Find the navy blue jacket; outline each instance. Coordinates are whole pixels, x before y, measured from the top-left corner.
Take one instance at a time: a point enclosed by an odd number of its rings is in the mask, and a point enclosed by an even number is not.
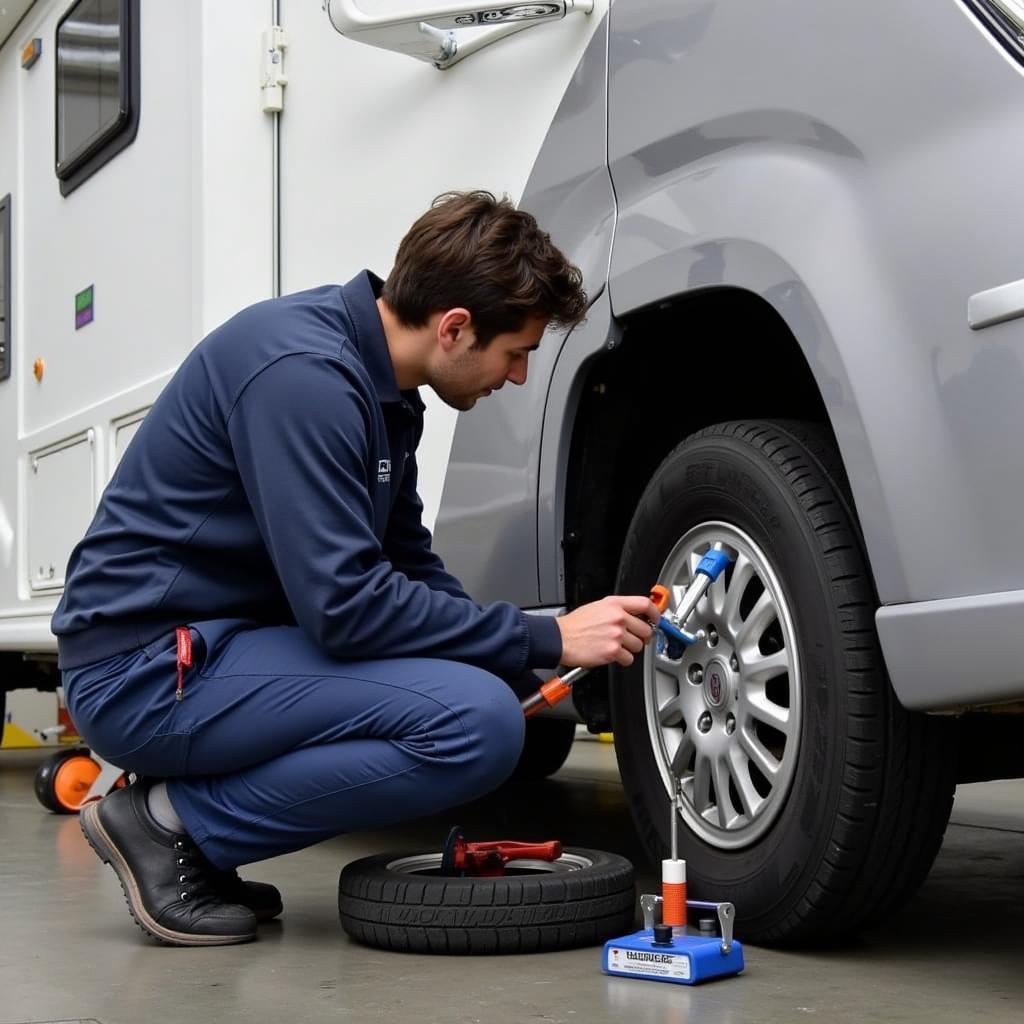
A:
[[[298,624],[318,646],[339,659],[426,656],[467,661],[510,679],[527,668],[555,666],[561,655],[560,631],[552,618],[525,614],[509,602],[478,606],[432,552],[417,492],[416,448],[422,433],[424,407],[416,390],[398,391],[377,306],[381,281],[365,271],[343,287],[327,286],[251,306],[214,331],[190,353],[147,415],[101,499],[95,519],[70,558],[65,592],[52,620],[62,668],[74,667],[156,642],[169,642],[176,626],[226,619],[265,624]]]

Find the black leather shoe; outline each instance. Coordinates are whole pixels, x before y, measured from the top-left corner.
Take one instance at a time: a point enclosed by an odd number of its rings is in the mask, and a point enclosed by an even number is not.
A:
[[[147,809],[148,784],[142,781],[115,791],[96,803],[87,805],[80,814],[81,829],[100,858],[115,869],[132,915],[143,930],[164,943],[187,946],[223,945],[248,941],[256,937],[256,917],[246,906],[225,902],[214,887],[209,864],[187,834],[170,832],[159,826]]]
[[[210,878],[213,885],[221,899],[228,903],[239,904],[250,909],[259,923],[271,920],[282,912],[283,904],[279,890],[271,884],[241,880],[236,870],[219,870],[211,868]]]

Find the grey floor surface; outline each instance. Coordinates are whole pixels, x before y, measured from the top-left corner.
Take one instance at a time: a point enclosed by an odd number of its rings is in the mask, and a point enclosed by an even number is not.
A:
[[[435,848],[450,822],[461,822],[473,838],[558,837],[567,843],[619,851],[637,864],[646,892],[657,882],[636,845],[610,745],[580,740],[562,772],[527,795],[509,795],[409,826],[344,838],[249,869],[248,876],[276,883],[284,892],[285,914],[279,922],[263,926],[258,943],[202,950],[159,947],[146,939],[129,918],[115,877],[86,846],[75,818],[53,816],[38,806],[31,789],[38,753],[6,751],[0,755],[0,1023],[94,1020],[106,1024],[176,1024],[182,1022],[370,1021],[460,1024],[523,1022],[666,1024],[817,1021],[908,1022],[1024,1022],[1024,781],[961,787],[942,851],[922,892],[897,916],[842,948],[790,953],[748,946],[745,975],[695,988],[606,977],[599,971],[599,949],[551,954],[463,959],[383,953],[355,946],[340,930],[337,919],[336,880],[343,863],[368,853]]]

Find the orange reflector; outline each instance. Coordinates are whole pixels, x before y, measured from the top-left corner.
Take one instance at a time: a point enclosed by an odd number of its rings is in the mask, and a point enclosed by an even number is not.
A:
[[[45,371],[45,364],[43,358],[37,358],[34,363],[33,368],[33,373],[37,381],[41,381]]]
[[[21,66],[25,69],[31,68],[41,56],[42,44],[41,38],[34,38],[23,48],[21,56]]]

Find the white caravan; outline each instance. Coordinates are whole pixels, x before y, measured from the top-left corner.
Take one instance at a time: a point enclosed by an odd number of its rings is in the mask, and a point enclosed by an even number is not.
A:
[[[348,279],[364,266],[386,275],[403,232],[439,192],[482,187],[518,200],[563,94],[607,8],[607,0],[472,5],[415,0],[1,0],[0,7],[0,699],[9,691],[3,744],[23,746],[53,740],[56,720],[54,640],[49,628],[71,549],[85,532],[105,483],[145,413],[190,347],[235,311],[272,295]],[[454,413],[434,402],[421,448],[420,479],[428,526],[436,516],[454,427]]]

